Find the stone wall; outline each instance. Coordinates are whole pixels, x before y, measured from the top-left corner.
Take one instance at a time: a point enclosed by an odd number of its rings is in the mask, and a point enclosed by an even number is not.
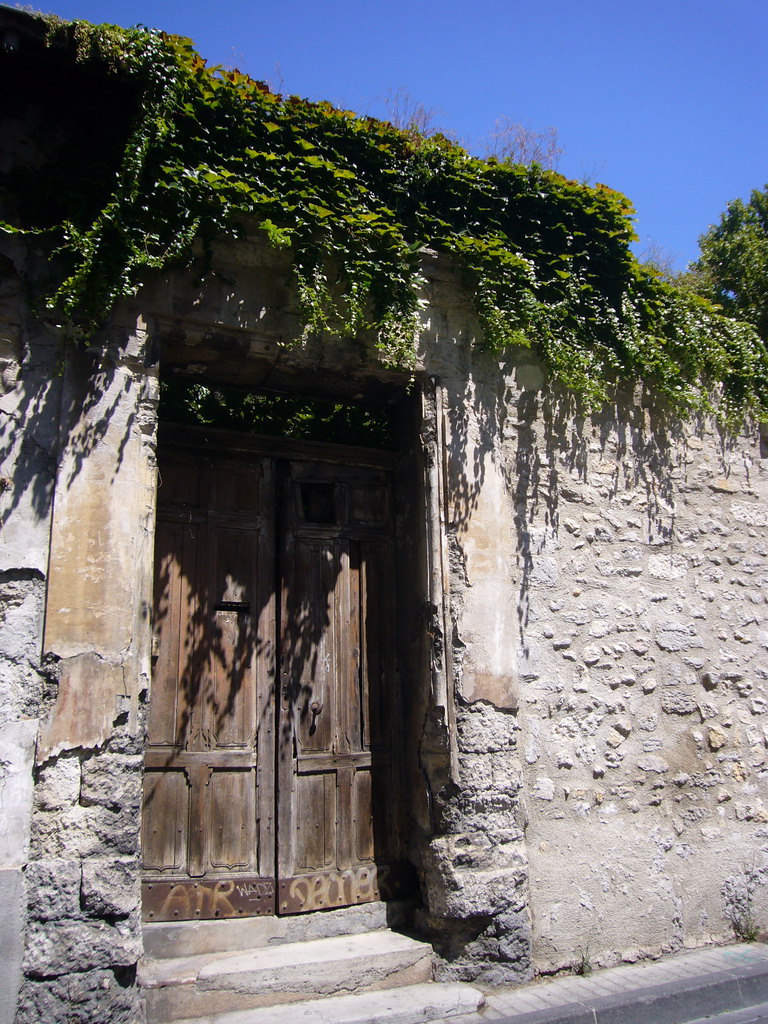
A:
[[[524,503],[518,503],[522,729],[535,958],[538,970],[553,970],[583,959],[604,963],[744,936],[768,919],[768,764],[768,638],[765,582],[768,578],[768,477],[757,430],[735,438],[721,433],[711,422],[678,424],[628,398],[599,418],[553,422],[545,409],[510,441],[508,461],[526,481]]]
[[[449,636],[456,714],[454,743],[457,763],[450,782],[433,786],[433,834],[415,855],[421,866],[426,909],[420,918],[440,956],[439,977],[509,985],[529,978],[533,973],[519,713],[517,581],[512,569],[515,555],[514,514],[503,457],[504,383],[497,360],[472,351],[478,336],[470,302],[446,262],[435,260],[427,262],[428,280],[421,357],[425,375],[433,379],[441,396],[444,476],[443,489],[447,573],[453,636]]]
[[[3,908],[0,943],[3,953],[0,969],[0,1022],[12,1024],[22,978],[26,909],[25,867],[29,858],[34,784],[33,769],[38,723],[45,711],[50,685],[41,645],[60,397],[59,381],[50,372],[55,363],[56,343],[53,333],[40,331],[32,341],[22,287],[23,255],[12,246],[0,258],[0,751],[0,893]]]
[[[27,867],[28,915],[24,982],[17,1022],[69,1020],[73,1014],[84,1024],[140,1021],[143,1015],[135,968],[141,953],[139,882],[139,841],[144,712],[148,696],[154,502],[154,454],[156,371],[144,367],[146,342],[143,330],[127,329],[116,323],[102,346],[89,351],[64,346],[60,427],[43,649],[50,683],[50,699],[39,730],[30,860]]]
[[[758,431],[728,436],[707,419],[681,423],[642,393],[620,395],[600,416],[586,416],[548,387],[536,355],[521,349],[501,360],[482,350],[468,297],[446,263],[426,257],[427,297],[418,371],[425,393],[421,431],[423,454],[403,476],[425,509],[417,551],[430,595],[423,639],[411,637],[415,664],[432,663],[413,698],[409,762],[414,793],[412,857],[421,872],[425,905],[418,921],[434,939],[442,976],[509,984],[542,972],[629,959],[746,934],[768,922],[766,752],[768,741],[768,638],[765,585],[768,574],[768,484]],[[140,1022],[144,1011],[134,974],[141,951],[138,856],[144,715],[149,691],[157,372],[152,341],[161,340],[167,362],[258,386],[278,370],[297,389],[320,380],[351,395],[394,379],[352,345],[309,343],[287,352],[279,344],[296,333],[283,258],[263,259],[256,248],[200,289],[187,277],[172,277],[122,311],[93,349],[74,348],[55,325],[30,319],[21,291],[22,256],[9,248],[0,296],[0,500],[3,516],[0,538],[0,773],[6,829],[0,847],[0,886],[13,913],[4,921],[0,1008],[9,1024],[20,985],[18,1024],[34,1021]]]
[[[768,608],[768,463],[757,427],[730,435],[705,418],[682,423],[642,393],[620,394],[602,414],[587,417],[549,387],[535,355],[522,349],[501,361],[472,347],[473,317],[444,268],[431,267],[423,360],[444,389],[448,459],[447,497],[460,771],[456,786],[441,790],[442,815],[425,864],[430,909],[444,935],[445,973],[494,980],[631,959],[747,935],[768,923]]]
[[[3,393],[0,404],[3,527],[0,539],[0,779],[2,786],[0,877],[5,902],[0,1007],[3,1022],[77,1021],[81,1024],[137,1022],[144,1018],[134,973],[141,950],[138,875],[139,811],[143,744],[143,710],[147,693],[153,521],[155,370],[145,367],[143,331],[115,324],[105,344],[88,351],[70,345],[56,325],[30,317],[21,280],[28,268],[22,252],[7,249],[0,321]]]

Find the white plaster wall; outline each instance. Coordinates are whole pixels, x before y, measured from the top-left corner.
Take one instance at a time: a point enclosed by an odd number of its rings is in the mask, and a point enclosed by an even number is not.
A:
[[[509,571],[509,550],[513,535],[513,524],[506,492],[504,468],[497,452],[484,450],[479,437],[470,435],[462,446],[462,463],[450,462],[448,486],[454,497],[449,507],[450,523],[463,558],[463,571],[472,584],[464,593],[458,618],[460,635],[464,645],[463,670],[459,678],[459,692],[466,701],[486,700],[501,708],[515,708],[519,699],[516,651],[507,639],[515,633],[517,619],[514,581]],[[449,427],[447,441],[449,451],[456,440]]]
[[[525,640],[539,655],[529,670],[521,702],[535,959],[540,971],[561,967],[580,954],[602,963],[733,938],[734,930],[768,922],[768,762],[768,644],[766,503],[768,479],[756,429],[736,438],[723,436],[711,423],[669,425],[631,403],[606,416],[568,423],[560,437],[571,437],[571,448],[554,445],[547,454],[554,471],[535,485],[543,492],[530,524],[556,573],[551,583],[521,573],[521,600],[526,606]],[[548,505],[553,511],[547,523],[540,510]]]

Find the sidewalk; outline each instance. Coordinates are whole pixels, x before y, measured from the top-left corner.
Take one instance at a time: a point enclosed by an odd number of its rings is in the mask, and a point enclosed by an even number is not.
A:
[[[431,1024],[589,1024],[697,1024],[714,1017],[718,1024],[756,1024],[768,1020],[768,944],[740,944],[726,947],[710,948],[674,955],[661,960],[601,970],[587,977],[570,976],[510,989],[496,989],[487,991],[485,1007],[478,1013],[435,1019]]]

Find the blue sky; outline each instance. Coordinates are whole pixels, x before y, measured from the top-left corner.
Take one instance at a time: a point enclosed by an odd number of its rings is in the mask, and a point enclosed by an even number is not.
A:
[[[558,167],[567,176],[603,182],[625,193],[636,205],[639,249],[651,243],[663,249],[680,269],[697,255],[697,237],[718,219],[727,201],[768,184],[768,0],[411,0],[268,0],[152,0],[41,0],[41,9],[69,18],[128,25],[141,23],[191,37],[204,57],[268,80],[284,92],[332,102],[364,114],[386,116],[387,93],[401,88],[434,112],[436,122],[477,153],[498,118],[506,117],[540,131],[554,125],[564,150]]]

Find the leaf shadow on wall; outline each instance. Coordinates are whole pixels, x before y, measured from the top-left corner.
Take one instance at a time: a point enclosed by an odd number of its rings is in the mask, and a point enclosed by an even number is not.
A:
[[[129,438],[136,425],[136,403],[127,393],[135,384],[128,373],[121,371],[118,357],[112,352],[82,350],[56,339],[41,343],[25,354],[15,386],[0,401],[0,467],[5,470],[2,519],[3,525],[23,504],[28,503],[39,521],[50,516],[58,466],[64,456],[68,461],[67,473],[57,484],[66,489],[73,485],[93,451],[107,440],[114,448],[111,476],[102,481],[106,487],[113,482],[121,467]],[[52,372],[57,363],[62,367],[59,373]]]

